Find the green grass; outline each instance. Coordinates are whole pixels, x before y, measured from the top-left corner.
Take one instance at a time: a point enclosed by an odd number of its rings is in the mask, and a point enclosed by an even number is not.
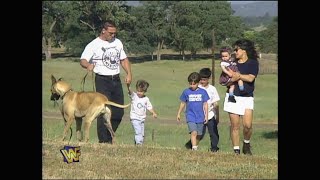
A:
[[[131,87],[135,89],[135,84],[138,79],[146,79],[150,84],[147,94],[151,101],[160,118],[166,118],[175,119],[179,104],[179,96],[184,89],[188,87],[187,77],[191,72],[196,71],[204,67],[208,67],[211,68],[211,60],[191,61],[169,61],[163,60],[159,62],[149,62],[132,64],[133,80]],[[278,99],[277,88],[278,83],[276,74],[266,74],[262,75],[258,75],[256,81],[254,122],[261,122],[270,121],[277,123],[278,119],[277,111],[278,113],[277,103]],[[57,78],[63,77],[66,81],[71,83],[74,89],[79,91],[81,88],[81,83],[82,79],[86,73],[86,71],[80,67],[79,62],[75,62],[54,60],[49,62],[43,62],[43,111],[56,111],[58,110],[53,108],[53,102],[49,100],[50,96],[51,78],[50,80],[51,73]],[[223,110],[223,104],[226,88],[217,83],[215,85],[220,96],[219,104]],[[85,80],[85,90],[89,91],[93,89],[93,81],[90,73]],[[221,71],[219,67],[219,61],[216,61],[215,70],[216,83]],[[125,104],[129,102],[127,94],[126,86],[123,82],[123,87],[125,95]],[[227,113],[220,113],[222,121],[223,120],[227,119]],[[122,81],[124,77],[122,70]],[[126,113],[128,113],[128,109],[125,109]]]
[[[211,60],[191,61],[173,61],[163,60],[159,62],[149,62],[132,64],[133,78],[132,86],[134,89],[136,80],[141,79],[147,80],[150,84],[147,94],[159,116],[157,120],[148,115],[147,117],[145,135],[145,143],[143,147],[134,147],[133,142],[134,131],[128,119],[129,112],[126,108],[124,118],[116,133],[116,144],[110,145],[97,143],[96,120],[92,124],[90,131],[90,139],[88,144],[77,143],[75,133],[75,122],[73,126],[73,135],[70,145],[81,145],[80,163],[66,164],[59,150],[69,143],[60,141],[64,124],[60,114],[54,117],[45,117],[42,122],[43,140],[43,179],[50,179],[144,179],[178,179],[198,179],[202,178],[209,179],[276,179],[278,175],[278,140],[277,136],[278,110],[277,106],[278,100],[278,83],[276,74],[262,74],[257,77],[256,82],[253,133],[251,141],[253,156],[234,156],[229,135],[229,121],[227,113],[223,111],[223,102],[226,89],[216,83],[216,87],[220,96],[220,123],[218,127],[220,136],[219,146],[221,151],[217,154],[209,153],[209,138],[208,133],[200,143],[199,151],[189,151],[184,148],[184,144],[189,138],[186,123],[176,124],[176,114],[178,109],[180,92],[188,86],[187,77],[190,72],[197,71],[204,67],[211,67]],[[53,107],[53,103],[50,99],[51,73],[57,78],[62,77],[73,85],[74,90],[80,90],[82,77],[87,73],[80,66],[78,61],[74,62],[59,59],[43,62],[43,112],[58,112],[58,107]],[[90,73],[85,82],[85,90],[92,90],[92,81]],[[220,74],[219,61],[216,61],[215,70],[216,81]],[[123,84],[125,96],[125,103],[129,102],[126,93],[125,84]],[[242,140],[242,128],[240,132]]]

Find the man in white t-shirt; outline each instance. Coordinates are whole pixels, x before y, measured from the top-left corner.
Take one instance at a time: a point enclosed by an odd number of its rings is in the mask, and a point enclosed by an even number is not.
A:
[[[130,85],[132,80],[131,65],[123,48],[123,45],[121,41],[115,37],[117,29],[115,23],[109,20],[104,23],[99,36],[93,40],[87,45],[82,53],[80,60],[80,65],[84,68],[95,73],[95,83],[96,91],[101,93],[105,95],[109,100],[119,104],[124,104],[124,98],[122,86],[120,76],[120,64],[126,73],[125,83]],[[112,138],[110,133],[106,128],[104,120],[102,117],[97,117],[97,131],[98,135],[99,143],[112,143]],[[111,119],[112,127],[115,133],[124,115],[124,109],[113,106],[110,106],[112,112]]]
[[[219,135],[217,126],[219,122],[218,116],[218,112],[216,112],[216,107],[218,106],[218,102],[220,99],[219,95],[216,88],[213,85],[209,84],[209,80],[211,77],[211,70],[208,68],[202,68],[199,72],[201,78],[200,83],[198,87],[206,90],[208,95],[210,99],[206,102],[208,102],[208,123],[204,125],[202,136],[201,135],[200,140],[202,140],[206,132],[207,127],[210,135],[210,151],[213,152],[217,152],[219,149],[218,145],[219,139]],[[191,149],[191,141],[188,141],[185,145],[186,148]]]

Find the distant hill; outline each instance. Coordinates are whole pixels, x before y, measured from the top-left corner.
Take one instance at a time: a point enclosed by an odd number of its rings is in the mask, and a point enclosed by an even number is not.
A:
[[[139,6],[142,4],[138,1],[126,1],[127,5],[132,6]]]
[[[269,16],[278,16],[278,2],[276,1],[230,1],[231,3],[231,8],[235,11],[234,15],[236,16],[247,17],[260,17],[264,16],[267,13],[269,13]],[[142,4],[138,2],[140,1],[127,1],[127,4],[131,6],[139,6]]]
[[[275,17],[273,16],[278,16],[278,2],[276,1],[268,1],[246,2],[241,2],[240,4],[239,0],[237,3],[233,2],[231,2],[231,8],[235,11],[234,15],[236,16],[247,17],[261,17],[265,15],[267,12],[270,16]]]

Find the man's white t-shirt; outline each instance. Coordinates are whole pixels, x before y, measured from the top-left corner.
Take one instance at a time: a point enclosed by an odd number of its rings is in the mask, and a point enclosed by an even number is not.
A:
[[[122,43],[119,39],[115,38],[115,40],[110,43],[101,39],[98,36],[97,38],[91,41],[85,48],[82,54],[80,59],[85,59],[90,63],[95,64],[93,71],[94,72],[100,75],[115,75],[120,73],[120,61],[126,58],[127,56],[123,48],[123,44]]]
[[[151,103],[148,97],[147,96],[140,98],[135,92],[131,92],[133,93],[130,96],[131,100],[131,104],[130,119],[134,119],[144,121],[146,117],[146,111],[147,109],[150,110],[153,108]]]
[[[200,83],[198,87],[201,88],[205,89],[207,91],[207,95],[208,94],[210,99],[207,101],[208,105],[208,120],[209,120],[215,116],[215,111],[213,107],[213,103],[214,103],[220,100],[220,98],[216,88],[214,86],[210,84],[207,87],[203,87]]]

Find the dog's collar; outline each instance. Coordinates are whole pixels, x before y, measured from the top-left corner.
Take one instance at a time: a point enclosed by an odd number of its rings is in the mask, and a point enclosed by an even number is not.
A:
[[[64,93],[61,97],[62,100],[66,94],[71,91],[73,90],[71,89],[68,90],[68,91]]]

